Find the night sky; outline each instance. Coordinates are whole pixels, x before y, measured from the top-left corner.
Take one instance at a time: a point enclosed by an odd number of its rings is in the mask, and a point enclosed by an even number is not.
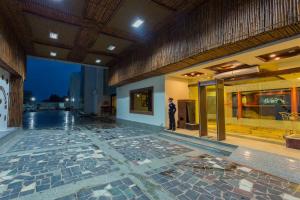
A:
[[[46,99],[52,94],[57,94],[61,96],[67,95],[69,84],[70,75],[75,72],[81,72],[81,66],[76,64],[69,64],[61,62],[35,58],[28,57],[27,62],[27,73],[25,83],[25,90],[32,91],[33,94],[37,99],[39,101]]]

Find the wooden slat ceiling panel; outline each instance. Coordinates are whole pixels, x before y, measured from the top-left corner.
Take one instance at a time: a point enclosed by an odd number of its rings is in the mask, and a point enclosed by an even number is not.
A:
[[[33,46],[30,39],[32,35],[32,31],[28,23],[24,17],[23,17],[21,12],[21,8],[18,3],[12,0],[1,0],[0,3],[0,8],[1,14],[3,14],[9,22],[11,26],[15,32],[17,36],[19,41],[27,52],[32,53],[33,53]]]
[[[84,0],[19,0],[17,1],[21,1],[25,4],[32,5],[39,5],[40,7],[44,7],[45,9],[54,10],[58,10],[69,15],[73,15],[75,16],[82,17],[84,8]]]
[[[188,1],[190,0],[151,0],[154,2],[162,6],[164,6],[171,10],[172,10],[176,11],[183,7],[190,2]]]
[[[71,46],[73,46],[76,35],[78,31],[79,30],[77,26],[75,26],[47,19],[35,15],[29,14],[25,14],[25,16],[32,29],[32,32],[33,40],[52,42],[59,43]],[[49,38],[49,34],[50,32],[57,33],[59,33],[57,41]]]
[[[71,61],[80,62],[87,60],[91,61],[92,55],[108,57],[111,59],[102,59],[106,61],[118,60],[121,53],[127,49],[131,49],[144,44],[155,31],[158,24],[162,25],[170,19],[189,4],[198,0],[58,0],[1,0],[0,3],[2,13],[10,22],[20,41],[22,42],[27,54],[47,56],[52,48],[64,49],[62,57]],[[139,16],[146,20],[143,29],[136,31],[130,26],[133,20],[133,16]],[[60,36],[58,40],[53,40],[49,38],[49,31],[58,32]],[[111,43],[116,45],[116,50],[112,52],[107,51],[107,45]],[[142,36],[137,32],[143,32]],[[68,57],[64,55],[69,52]],[[42,51],[41,47],[46,47]],[[89,59],[85,58],[89,55]]]
[[[115,12],[118,8],[120,6],[121,0],[90,0],[92,1],[88,1],[87,7],[86,18],[94,20],[98,23],[103,24],[107,24],[112,16],[113,16]]]
[[[117,28],[133,33],[141,37],[146,37],[148,33],[154,28],[156,24],[164,20],[171,15],[175,13],[149,0],[123,0],[122,6],[120,7],[107,25],[108,27]],[[141,29],[132,29],[131,24],[138,18],[142,18],[145,22]]]
[[[83,61],[86,55],[87,50],[93,46],[97,40],[97,38],[100,32],[97,27],[96,27],[90,26],[92,27],[82,27],[80,31],[78,33],[75,42],[75,46],[71,52],[70,53],[68,57],[71,61],[79,62]],[[92,16],[96,13],[101,13],[96,20],[96,23],[100,23],[104,26],[118,8],[120,3],[120,0],[86,0],[86,4],[87,6],[85,12],[85,18],[88,18]],[[106,13],[107,14],[102,15],[104,11],[110,11]]]

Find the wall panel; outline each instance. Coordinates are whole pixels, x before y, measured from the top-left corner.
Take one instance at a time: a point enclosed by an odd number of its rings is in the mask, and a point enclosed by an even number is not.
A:
[[[146,45],[148,48],[140,47],[126,54],[120,60],[110,71],[110,84],[113,85],[123,84],[155,75],[166,73],[185,68],[187,66],[206,61],[244,50],[276,40],[295,35],[300,33],[300,19],[299,14],[300,0],[210,0],[196,8],[178,21],[174,25],[163,30]]]

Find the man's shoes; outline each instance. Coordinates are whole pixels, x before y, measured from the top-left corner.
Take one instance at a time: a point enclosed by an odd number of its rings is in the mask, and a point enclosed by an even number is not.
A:
[[[168,128],[170,129],[166,129],[169,130],[171,131],[173,129]]]
[[[175,129],[171,130],[175,132],[176,130]]]

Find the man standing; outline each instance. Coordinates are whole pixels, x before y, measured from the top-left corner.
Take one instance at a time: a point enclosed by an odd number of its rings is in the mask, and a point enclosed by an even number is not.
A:
[[[168,131],[169,130],[175,131],[176,129],[175,120],[176,106],[173,102],[173,98],[170,97],[168,100],[169,100],[169,112],[168,110],[169,116],[169,127]]]

